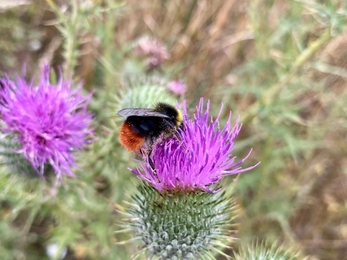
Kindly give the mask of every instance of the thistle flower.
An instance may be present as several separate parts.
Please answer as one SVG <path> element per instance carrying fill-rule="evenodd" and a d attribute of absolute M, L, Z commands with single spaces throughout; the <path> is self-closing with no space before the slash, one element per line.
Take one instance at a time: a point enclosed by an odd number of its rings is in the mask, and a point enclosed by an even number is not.
<path fill-rule="evenodd" d="M 203 99 L 201 99 L 193 119 L 189 119 L 185 105 L 183 105 L 184 119 L 184 127 L 180 129 L 176 137 L 160 140 L 154 145 L 154 149 L 136 169 L 129 169 L 145 181 L 139 187 L 128 212 L 129 218 L 124 230 L 133 230 L 136 239 L 140 240 L 144 243 L 143 250 L 152 259 L 216 259 L 215 254 L 224 254 L 222 250 L 228 247 L 233 238 L 232 219 L 238 215 L 230 193 L 232 189 L 221 191 L 219 182 L 224 176 L 244 172 L 256 167 L 256 165 L 243 169 L 240 166 L 249 155 L 237 162 L 231 154 L 234 148 L 234 141 L 242 127 L 237 121 L 234 127 L 230 127 L 230 115 L 225 126 L 221 128 L 219 124 L 222 108 L 216 120 L 209 116 L 210 102 L 208 102 L 205 110 Z"/>
<path fill-rule="evenodd" d="M 20 160 L 11 160 L 11 155 L 21 155 L 35 170 L 39 175 L 43 177 L 45 172 L 45 167 L 52 168 L 57 176 L 58 181 L 63 175 L 74 176 L 72 168 L 75 164 L 73 151 L 82 149 L 87 141 L 87 136 L 92 132 L 88 128 L 91 122 L 91 115 L 86 109 L 90 96 L 84 97 L 79 93 L 80 85 L 75 88 L 71 87 L 71 81 L 61 79 L 55 84 L 50 83 L 49 76 L 49 66 L 44 66 L 39 82 L 35 85 L 26 81 L 18 76 L 16 81 L 12 81 L 7 78 L 1 80 L 0 101 L 1 131 L 3 134 L 1 145 L 2 154 L 6 161 L 11 164 L 20 164 Z M 14 167 L 21 170 L 24 167 Z M 31 170 L 26 167 L 27 172 Z"/>
<path fill-rule="evenodd" d="M 148 37 L 143 37 L 138 41 L 138 45 L 135 49 L 135 54 L 139 56 L 140 57 L 147 58 L 147 69 L 150 70 L 160 66 L 163 62 L 164 60 L 169 58 L 169 54 L 165 45 L 157 39 L 152 39 Z"/>
<path fill-rule="evenodd" d="M 167 86 L 167 89 L 174 94 L 178 95 L 182 95 L 186 92 L 187 88 L 186 84 L 183 83 L 183 80 L 180 80 L 176 81 L 170 81 Z"/>
<path fill-rule="evenodd" d="M 205 112 L 203 99 L 201 99 L 193 119 L 188 118 L 187 111 L 184 105 L 184 129 L 180 130 L 178 134 L 178 138 L 172 138 L 163 142 L 158 142 L 150 157 L 145 159 L 138 168 L 130 170 L 148 183 L 161 193 L 178 191 L 187 192 L 195 190 L 201 190 L 212 193 L 217 191 L 213 187 L 225 176 L 244 172 L 253 169 L 256 165 L 243 169 L 239 166 L 248 158 L 251 152 L 242 160 L 235 162 L 235 157 L 231 154 L 234 148 L 234 142 L 241 129 L 241 125 L 237 122 L 232 128 L 230 124 L 231 112 L 224 127 L 220 128 L 219 121 L 223 107 L 222 105 L 218 116 L 214 119 L 209 117 L 210 102 L 207 102 L 207 106 Z"/>

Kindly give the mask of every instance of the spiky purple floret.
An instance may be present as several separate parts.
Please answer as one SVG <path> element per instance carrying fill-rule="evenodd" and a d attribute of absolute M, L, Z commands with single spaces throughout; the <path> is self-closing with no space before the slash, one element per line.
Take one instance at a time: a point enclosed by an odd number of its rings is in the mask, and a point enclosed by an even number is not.
<path fill-rule="evenodd" d="M 55 84 L 50 83 L 49 77 L 50 67 L 44 66 L 38 83 L 34 86 L 33 79 L 30 83 L 18 76 L 14 82 L 7 78 L 1 80 L 0 99 L 1 131 L 5 134 L 12 137 L 15 142 L 21 147 L 13 152 L 21 154 L 28 160 L 42 177 L 44 173 L 44 166 L 49 163 L 53 168 L 59 180 L 62 175 L 75 176 L 71 169 L 75 164 L 73 151 L 81 149 L 86 144 L 88 136 L 92 132 L 89 128 L 92 120 L 92 116 L 87 110 L 87 106 L 90 99 L 90 95 L 85 97 L 80 94 L 81 85 L 72 88 L 72 81 L 61 79 Z"/>
<path fill-rule="evenodd" d="M 235 157 L 231 154 L 234 148 L 234 142 L 241 129 L 241 124 L 237 121 L 233 127 L 230 126 L 231 113 L 224 127 L 220 128 L 219 121 L 223 108 L 223 104 L 218 115 L 215 119 L 209 116 L 210 104 L 209 100 L 205 111 L 203 99 L 201 99 L 194 115 L 194 119 L 189 119 L 187 113 L 185 106 L 183 106 L 184 118 L 184 129 L 179 131 L 179 138 L 174 137 L 166 141 L 157 143 L 152 153 L 151 158 L 146 158 L 137 169 L 129 169 L 151 185 L 160 192 L 203 190 L 207 192 L 217 192 L 212 188 L 225 176 L 244 172 L 253 169 L 256 165 L 244 169 L 239 166 L 247 159 L 251 152 L 242 160 L 235 162 Z M 154 166 L 154 169 L 150 166 Z"/>

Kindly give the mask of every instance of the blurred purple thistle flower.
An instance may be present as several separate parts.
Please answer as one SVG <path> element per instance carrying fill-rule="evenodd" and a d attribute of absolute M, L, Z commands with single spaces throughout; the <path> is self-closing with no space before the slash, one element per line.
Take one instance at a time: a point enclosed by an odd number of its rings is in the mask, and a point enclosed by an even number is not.
<path fill-rule="evenodd" d="M 170 55 L 166 47 L 162 42 L 157 39 L 155 39 L 147 37 L 142 37 L 138 42 L 138 44 L 135 49 L 135 54 L 139 56 L 140 57 L 147 58 L 147 69 L 150 70 L 160 66 L 162 64 L 164 60 L 169 59 Z"/>
<path fill-rule="evenodd" d="M 187 88 L 187 85 L 183 83 L 183 80 L 180 80 L 176 81 L 170 81 L 167 86 L 167 89 L 174 94 L 178 95 L 182 95 L 186 92 Z"/>
<path fill-rule="evenodd" d="M 209 116 L 210 102 L 207 102 L 207 106 L 205 112 L 203 99 L 201 99 L 194 115 L 194 119 L 189 119 L 185 105 L 183 105 L 184 117 L 184 129 L 179 131 L 179 138 L 171 138 L 162 142 L 157 143 L 152 153 L 150 158 L 145 158 L 145 162 L 141 162 L 140 167 L 130 170 L 148 183 L 161 193 L 188 192 L 195 190 L 202 190 L 213 193 L 219 191 L 213 189 L 213 186 L 219 182 L 224 176 L 241 173 L 255 168 L 259 163 L 253 166 L 244 169 L 239 166 L 247 159 L 251 152 L 242 160 L 235 162 L 235 158 L 231 154 L 234 148 L 234 142 L 241 129 L 241 125 L 236 121 L 235 126 L 230 127 L 231 112 L 224 128 L 220 128 L 219 121 L 223 107 L 223 104 L 218 115 L 215 119 Z"/>
<path fill-rule="evenodd" d="M 49 78 L 50 67 L 44 65 L 41 75 L 40 80 L 34 87 L 33 80 L 29 83 L 24 79 L 17 76 L 15 83 L 7 78 L 1 80 L 0 100 L 1 130 L 5 135 L 11 137 L 12 141 L 18 144 L 20 148 L 12 152 L 23 155 L 39 173 L 43 178 L 44 172 L 44 166 L 47 164 L 51 165 L 59 180 L 63 175 L 74 176 L 71 168 L 75 165 L 75 160 L 72 151 L 81 149 L 86 144 L 88 136 L 92 132 L 88 128 L 91 123 L 92 116 L 87 110 L 87 106 L 91 96 L 84 97 L 78 92 L 81 88 L 80 84 L 75 88 L 71 87 L 72 81 L 66 81 L 61 78 L 56 84 L 51 84 Z"/>

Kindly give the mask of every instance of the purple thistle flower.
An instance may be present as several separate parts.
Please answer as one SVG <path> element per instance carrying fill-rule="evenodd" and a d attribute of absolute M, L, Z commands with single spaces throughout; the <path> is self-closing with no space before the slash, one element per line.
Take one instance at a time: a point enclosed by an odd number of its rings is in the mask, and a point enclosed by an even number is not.
<path fill-rule="evenodd" d="M 167 86 L 167 89 L 174 94 L 178 95 L 182 95 L 186 92 L 187 88 L 186 84 L 183 83 L 183 80 L 180 80 L 176 81 L 170 81 Z"/>
<path fill-rule="evenodd" d="M 63 175 L 74 176 L 71 168 L 75 165 L 75 161 L 73 151 L 81 149 L 87 141 L 88 135 L 92 133 L 88 128 L 91 123 L 92 116 L 87 110 L 87 106 L 90 99 L 90 95 L 86 97 L 79 94 L 80 84 L 75 88 L 71 87 L 72 82 L 61 79 L 55 84 L 50 83 L 49 76 L 50 68 L 47 66 L 43 66 L 41 77 L 37 85 L 33 85 L 33 80 L 29 83 L 24 79 L 17 76 L 15 83 L 7 78 L 1 80 L 0 101 L 1 131 L 20 147 L 12 152 L 21 154 L 28 160 L 36 171 L 43 177 L 44 173 L 44 166 L 48 164 L 52 166 L 57 176 L 58 181 Z"/>
<path fill-rule="evenodd" d="M 240 173 L 254 169 L 259 163 L 253 166 L 244 169 L 239 166 L 247 159 L 251 152 L 242 160 L 235 162 L 235 157 L 231 154 L 234 148 L 234 142 L 242 127 L 237 120 L 235 126 L 230 127 L 231 112 L 224 128 L 220 128 L 219 121 L 223 107 L 223 104 L 218 115 L 215 119 L 209 116 L 210 102 L 207 102 L 207 106 L 205 112 L 203 99 L 201 99 L 194 115 L 194 119 L 189 119 L 185 105 L 183 105 L 184 117 L 184 129 L 179 131 L 178 138 L 174 137 L 156 144 L 150 158 L 145 158 L 145 161 L 140 163 L 140 167 L 130 170 L 148 183 L 161 193 L 186 192 L 197 190 L 203 190 L 207 192 L 218 192 L 212 188 L 225 176 Z"/>

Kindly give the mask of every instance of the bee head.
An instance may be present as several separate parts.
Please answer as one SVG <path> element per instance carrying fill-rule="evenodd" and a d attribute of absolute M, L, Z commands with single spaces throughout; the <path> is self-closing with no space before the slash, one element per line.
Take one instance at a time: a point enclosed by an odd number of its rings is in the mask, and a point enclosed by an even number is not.
<path fill-rule="evenodd" d="M 163 114 L 169 117 L 176 127 L 178 127 L 182 124 L 183 118 L 183 116 L 181 112 L 173 106 L 169 105 L 165 103 L 158 103 L 154 110 Z"/>

